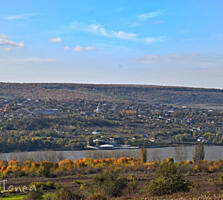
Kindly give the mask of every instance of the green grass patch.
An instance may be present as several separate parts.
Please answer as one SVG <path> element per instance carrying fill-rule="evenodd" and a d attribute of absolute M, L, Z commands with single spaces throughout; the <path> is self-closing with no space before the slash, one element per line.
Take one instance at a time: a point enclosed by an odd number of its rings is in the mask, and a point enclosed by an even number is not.
<path fill-rule="evenodd" d="M 27 196 L 25 195 L 16 195 L 14 196 L 6 197 L 0 198 L 0 200 L 22 200 Z"/>
<path fill-rule="evenodd" d="M 0 200 L 22 200 L 27 196 L 25 195 L 17 195 L 13 196 L 0 198 Z M 44 199 L 51 196 L 55 196 L 55 194 L 51 193 L 53 194 L 48 194 L 50 193 L 46 194 L 43 195 Z"/>

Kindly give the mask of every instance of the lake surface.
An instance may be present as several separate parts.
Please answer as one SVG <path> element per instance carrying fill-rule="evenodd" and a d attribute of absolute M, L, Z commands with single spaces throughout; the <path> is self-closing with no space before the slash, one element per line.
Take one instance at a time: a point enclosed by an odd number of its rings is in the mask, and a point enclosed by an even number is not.
<path fill-rule="evenodd" d="M 97 159 L 101 158 L 112 157 L 125 157 L 129 156 L 140 157 L 140 149 L 125 149 L 120 150 L 97 150 L 75 151 L 50 151 L 28 152 L 4 153 L 0 154 L 0 160 L 4 159 L 5 160 L 15 159 L 19 161 L 24 161 L 30 159 L 37 161 L 47 160 L 52 161 L 57 161 L 65 159 L 77 160 L 85 157 Z M 169 157 L 173 157 L 176 161 L 183 160 L 192 160 L 193 153 L 194 147 L 192 146 L 179 146 L 175 147 L 151 148 L 147 148 L 147 157 L 148 161 L 161 160 Z M 205 154 L 205 160 L 214 160 L 223 159 L 223 146 L 204 146 Z"/>

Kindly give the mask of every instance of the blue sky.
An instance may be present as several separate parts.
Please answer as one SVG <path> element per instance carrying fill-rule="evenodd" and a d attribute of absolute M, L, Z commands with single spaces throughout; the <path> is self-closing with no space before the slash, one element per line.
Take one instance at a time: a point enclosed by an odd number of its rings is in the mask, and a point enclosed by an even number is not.
<path fill-rule="evenodd" d="M 93 83 L 117 83 L 171 85 L 216 88 L 223 88 L 223 52 L 223 2 L 219 0 L 158 0 L 154 1 L 144 0 L 66 0 L 62 1 L 56 0 L 7 0 L 0 0 L 1 5 L 0 10 L 0 82 L 70 82 Z"/>

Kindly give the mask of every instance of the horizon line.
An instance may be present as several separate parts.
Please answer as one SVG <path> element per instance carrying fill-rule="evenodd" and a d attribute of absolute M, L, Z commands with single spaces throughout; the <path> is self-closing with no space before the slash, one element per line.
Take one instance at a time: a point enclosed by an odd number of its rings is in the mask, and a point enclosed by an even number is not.
<path fill-rule="evenodd" d="M 167 87 L 178 88 L 184 88 L 197 89 L 201 89 L 218 90 L 223 90 L 223 88 L 211 87 L 204 87 L 196 86 L 178 85 L 174 85 L 154 84 L 136 83 L 102 83 L 84 82 L 48 82 L 40 82 L 18 81 L 13 81 L 1 82 L 0 80 L 0 84 L 4 83 L 5 84 L 68 84 L 85 85 L 103 86 L 134 86 L 151 87 L 162 87 L 169 88 Z"/>

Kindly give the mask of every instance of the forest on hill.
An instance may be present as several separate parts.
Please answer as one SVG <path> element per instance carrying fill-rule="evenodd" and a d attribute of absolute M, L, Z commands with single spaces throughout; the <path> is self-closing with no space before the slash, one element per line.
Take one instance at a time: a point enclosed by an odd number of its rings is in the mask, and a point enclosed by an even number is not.
<path fill-rule="evenodd" d="M 89 100 L 106 101 L 129 102 L 157 104 L 162 104 L 183 105 L 205 107 L 212 107 L 223 108 L 223 90 L 217 89 L 192 88 L 186 87 L 171 87 L 163 86 L 141 85 L 108 85 L 86 84 L 79 84 L 57 83 L 27 83 L 23 84 L 19 83 L 0 83 L 0 97 L 4 97 L 15 98 L 22 97 L 29 98 L 34 100 L 38 99 L 45 100 L 49 99 L 58 101 L 65 100 L 69 101 L 70 100 L 80 99 Z"/>

